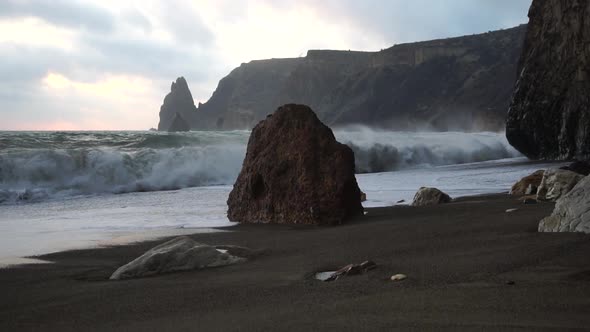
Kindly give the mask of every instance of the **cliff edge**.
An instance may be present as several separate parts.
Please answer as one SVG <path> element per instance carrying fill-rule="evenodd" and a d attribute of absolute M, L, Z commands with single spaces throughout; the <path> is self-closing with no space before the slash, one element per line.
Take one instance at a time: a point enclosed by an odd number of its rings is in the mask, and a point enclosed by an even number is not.
<path fill-rule="evenodd" d="M 539 159 L 589 159 L 590 152 L 590 0 L 565 1 L 561 0 L 534 0 L 529 11 L 529 24 L 523 51 L 519 64 L 519 76 L 507 118 L 506 135 L 509 142 L 517 149 L 530 158 Z"/>
<path fill-rule="evenodd" d="M 192 121 L 191 126 L 196 129 L 251 129 L 279 105 L 294 103 L 306 104 L 315 110 L 320 120 L 330 126 L 360 124 L 399 130 L 425 129 L 440 130 L 503 130 L 514 85 L 518 60 L 526 29 L 525 25 L 514 28 L 468 36 L 397 45 L 378 52 L 366 52 L 323 50 L 310 50 L 305 57 L 284 59 L 255 60 L 241 65 L 220 81 L 211 98 L 199 107 L 198 121 Z"/>

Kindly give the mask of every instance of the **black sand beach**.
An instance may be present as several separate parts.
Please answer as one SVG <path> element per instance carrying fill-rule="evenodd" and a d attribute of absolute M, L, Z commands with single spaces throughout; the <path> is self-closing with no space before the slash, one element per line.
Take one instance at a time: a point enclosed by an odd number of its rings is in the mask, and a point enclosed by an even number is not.
<path fill-rule="evenodd" d="M 302 227 L 267 225 L 241 225 L 231 228 L 232 232 L 193 235 L 194 239 L 209 244 L 234 244 L 262 250 L 260 254 L 246 264 L 125 281 L 107 281 L 110 274 L 119 266 L 131 260 L 161 241 L 109 248 L 63 252 L 42 257 L 56 264 L 34 265 L 0 270 L 0 331 L 118 331 L 345 330 L 349 331 L 368 330 L 547 330 L 590 329 L 590 235 L 536 232 L 538 221 L 552 212 L 553 203 L 526 205 L 507 195 L 463 198 L 451 204 L 429 207 L 398 207 L 369 209 L 366 216 L 339 227 Z M 320 282 L 312 278 L 313 272 L 333 269 L 351 263 L 359 263 L 368 259 L 375 261 L 379 267 L 363 275 L 347 277 L 333 282 Z M 407 274 L 409 279 L 399 282 L 390 282 L 388 277 L 397 273 Z M 509 208 L 518 208 L 516 212 L 506 213 Z"/>

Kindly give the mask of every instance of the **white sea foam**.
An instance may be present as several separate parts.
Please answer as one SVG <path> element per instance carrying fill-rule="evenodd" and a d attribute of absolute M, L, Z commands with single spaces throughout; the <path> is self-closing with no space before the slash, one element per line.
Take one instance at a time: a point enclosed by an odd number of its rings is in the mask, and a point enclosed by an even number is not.
<path fill-rule="evenodd" d="M 17 204 L 0 206 L 0 265 L 15 262 L 14 258 L 76 248 L 91 247 L 103 244 L 122 243 L 165 235 L 173 235 L 201 231 L 206 228 L 232 225 L 226 217 L 227 206 L 226 201 L 232 186 L 216 186 L 212 187 L 196 187 L 170 191 L 134 192 L 117 195 L 100 195 L 89 197 L 78 197 L 66 200 L 50 200 L 33 204 Z M 367 195 L 367 201 L 362 204 L 366 207 L 390 206 L 402 199 L 408 204 L 420 186 L 434 186 L 448 193 L 453 197 L 508 191 L 511 185 L 520 178 L 538 169 L 561 166 L 561 164 L 544 164 L 528 162 L 524 157 L 512 159 L 457 165 L 409 169 L 393 172 L 362 174 L 356 175 L 359 186 Z"/>
<path fill-rule="evenodd" d="M 245 153 L 249 132 L 245 131 L 217 132 L 212 131 L 173 134 L 142 132 L 4 133 L 0 132 L 0 204 L 35 202 L 83 195 L 88 195 L 170 190 L 192 187 L 233 184 L 241 166 Z M 398 132 L 378 131 L 363 127 L 349 127 L 335 130 L 335 135 L 338 140 L 351 146 L 355 152 L 357 173 L 369 173 L 475 162 L 520 156 L 507 142 L 503 134 L 494 133 L 422 132 Z"/>
<path fill-rule="evenodd" d="M 192 146 L 160 149 L 144 148 L 132 151 L 104 148 L 61 150 L 28 150 L 5 153 L 0 157 L 0 202 L 38 201 L 50 198 L 107 193 L 117 193 L 168 190 L 190 187 L 214 185 L 231 183 L 239 171 L 245 150 L 245 145 L 227 144 L 222 146 Z"/>
<path fill-rule="evenodd" d="M 517 157 L 521 156 L 507 141 L 504 134 L 487 132 L 477 133 L 449 132 L 396 132 L 376 130 L 360 126 L 356 126 L 335 130 L 335 135 L 339 141 L 352 147 L 355 153 L 357 172 L 364 173 L 370 173 L 412 168 L 419 166 L 434 166 L 460 164 Z"/>

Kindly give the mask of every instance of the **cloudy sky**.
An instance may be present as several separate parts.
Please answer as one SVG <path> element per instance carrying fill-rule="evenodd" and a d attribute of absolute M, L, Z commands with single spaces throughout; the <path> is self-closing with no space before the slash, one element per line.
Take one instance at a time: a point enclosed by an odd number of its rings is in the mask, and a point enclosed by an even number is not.
<path fill-rule="evenodd" d="M 333 49 L 378 50 L 399 43 L 470 34 L 511 27 L 529 21 L 526 16 L 531 0 L 297 0 L 137 0 L 0 0 L 0 130 L 91 130 L 146 129 L 157 125 L 159 108 L 172 80 L 179 76 L 186 77 L 196 102 L 205 102 L 211 95 L 219 80 L 240 63 L 262 58 L 303 56 L 308 49 Z"/>

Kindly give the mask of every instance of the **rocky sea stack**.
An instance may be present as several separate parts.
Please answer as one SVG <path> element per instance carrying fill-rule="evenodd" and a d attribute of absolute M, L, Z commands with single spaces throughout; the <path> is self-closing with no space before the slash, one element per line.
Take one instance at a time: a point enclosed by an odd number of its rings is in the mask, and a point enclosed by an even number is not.
<path fill-rule="evenodd" d="M 171 92 L 167 94 L 161 107 L 159 115 L 160 119 L 158 126 L 158 131 L 187 131 L 191 128 L 190 123 L 196 119 L 196 115 L 197 109 L 187 83 L 184 77 L 179 77 L 176 81 L 171 84 Z M 179 130 L 178 128 L 184 128 L 188 125 L 188 129 L 184 130 Z M 177 127 L 171 127 L 174 123 Z"/>
<path fill-rule="evenodd" d="M 340 224 L 348 217 L 363 214 L 363 208 L 360 201 L 361 195 L 355 177 L 355 161 L 353 151 L 347 146 L 336 141 L 331 129 L 322 123 L 311 109 L 303 105 L 289 104 L 283 106 L 256 126 L 251 133 L 243 166 L 228 200 L 228 218 L 232 221 L 250 223 Z"/>
<path fill-rule="evenodd" d="M 167 130 L 167 131 L 172 132 L 177 132 L 190 131 L 190 126 L 182 116 L 178 113 L 176 113 L 170 125 Z"/>
<path fill-rule="evenodd" d="M 529 11 L 529 23 L 523 51 L 519 64 L 519 76 L 507 118 L 506 133 L 509 142 L 517 149 L 530 158 L 555 159 L 588 159 L 590 155 L 590 18 L 590 0 L 565 1 L 561 0 L 534 0 Z"/>

